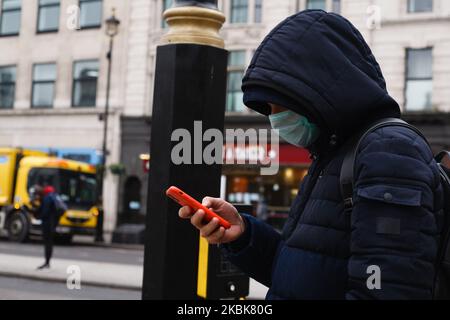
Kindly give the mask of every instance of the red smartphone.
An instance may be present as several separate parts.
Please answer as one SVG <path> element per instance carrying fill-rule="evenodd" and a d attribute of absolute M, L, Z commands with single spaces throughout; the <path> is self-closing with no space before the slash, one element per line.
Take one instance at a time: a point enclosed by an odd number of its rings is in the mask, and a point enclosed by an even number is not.
<path fill-rule="evenodd" d="M 182 206 L 189 206 L 192 210 L 196 211 L 202 209 L 205 213 L 204 220 L 208 222 L 214 218 L 218 218 L 220 226 L 225 227 L 223 228 L 228 229 L 232 226 L 230 223 L 215 213 L 187 194 L 178 188 L 173 186 L 166 190 L 166 195 L 170 198 L 175 201 Z"/>

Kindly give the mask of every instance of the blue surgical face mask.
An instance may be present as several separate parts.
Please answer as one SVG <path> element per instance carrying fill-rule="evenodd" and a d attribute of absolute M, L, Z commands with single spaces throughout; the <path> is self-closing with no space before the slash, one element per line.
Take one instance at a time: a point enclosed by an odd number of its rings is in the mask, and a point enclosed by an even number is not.
<path fill-rule="evenodd" d="M 318 127 L 314 124 L 309 122 L 307 118 L 296 113 L 292 111 L 288 110 L 283 112 L 277 113 L 269 116 L 272 128 L 279 131 L 279 136 L 281 137 L 289 143 L 301 147 L 308 147 L 314 143 L 318 137 L 320 132 Z"/>

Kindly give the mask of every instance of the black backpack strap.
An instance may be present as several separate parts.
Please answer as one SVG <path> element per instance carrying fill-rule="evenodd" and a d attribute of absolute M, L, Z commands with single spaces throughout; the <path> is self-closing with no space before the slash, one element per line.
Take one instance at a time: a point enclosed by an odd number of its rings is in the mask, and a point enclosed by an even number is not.
<path fill-rule="evenodd" d="M 442 184 L 444 191 L 444 212 L 442 224 L 442 232 L 438 249 L 438 255 L 435 264 L 435 269 L 436 271 L 433 289 L 433 299 L 443 299 L 447 300 L 450 299 L 450 224 L 450 169 L 443 163 L 444 157 L 450 157 L 450 151 L 441 151 L 435 158 L 439 168 Z"/>
<path fill-rule="evenodd" d="M 448 151 L 442 151 L 436 155 L 435 158 L 436 161 L 439 165 L 441 163 L 445 156 L 446 158 L 446 156 L 450 157 L 450 152 Z"/>
<path fill-rule="evenodd" d="M 402 120 L 397 118 L 386 118 L 375 122 L 368 126 L 358 134 L 350 139 L 344 148 L 346 148 L 346 152 L 341 169 L 340 176 L 340 184 L 341 192 L 344 202 L 344 208 L 345 212 L 350 213 L 353 207 L 354 172 L 354 168 L 357 152 L 362 141 L 371 133 L 380 128 L 391 126 L 401 126 L 412 130 L 420 136 L 428 143 L 426 137 L 417 128 Z"/>

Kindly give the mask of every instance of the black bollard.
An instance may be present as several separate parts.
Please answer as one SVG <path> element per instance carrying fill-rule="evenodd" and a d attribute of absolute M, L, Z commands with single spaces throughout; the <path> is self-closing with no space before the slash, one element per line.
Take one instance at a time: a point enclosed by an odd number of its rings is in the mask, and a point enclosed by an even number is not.
<path fill-rule="evenodd" d="M 166 197 L 165 190 L 172 185 L 179 187 L 200 201 L 207 195 L 218 197 L 220 193 L 220 184 L 221 168 L 220 164 L 209 165 L 203 164 L 174 164 L 171 158 L 172 148 L 180 142 L 171 142 L 172 132 L 177 129 L 185 129 L 191 134 L 191 161 L 200 154 L 194 155 L 194 139 L 203 139 L 198 136 L 194 137 L 194 122 L 201 121 L 203 130 L 214 128 L 223 132 L 225 107 L 227 56 L 223 42 L 218 33 L 225 19 L 217 9 L 217 1 L 175 1 L 174 7 L 166 11 L 164 15 L 169 25 L 169 33 L 162 38 L 165 44 L 157 48 L 156 70 L 152 119 L 148 204 L 146 220 L 144 271 L 142 295 L 142 299 L 197 299 L 197 286 L 199 234 L 190 223 L 178 217 L 179 205 Z"/>

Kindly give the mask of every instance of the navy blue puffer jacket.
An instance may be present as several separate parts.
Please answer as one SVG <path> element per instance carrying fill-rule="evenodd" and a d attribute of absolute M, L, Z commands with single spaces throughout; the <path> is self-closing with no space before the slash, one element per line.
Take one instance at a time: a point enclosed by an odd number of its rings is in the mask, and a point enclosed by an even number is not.
<path fill-rule="evenodd" d="M 229 259 L 255 279 L 270 287 L 267 299 L 430 299 L 440 229 L 439 216 L 442 212 L 443 194 L 437 167 L 429 147 L 415 132 L 403 127 L 389 127 L 377 130 L 366 137 L 360 146 L 355 165 L 354 207 L 351 215 L 345 214 L 339 183 L 339 175 L 344 155 L 343 144 L 362 127 L 380 118 L 401 116 L 398 105 L 389 95 L 379 66 L 359 32 L 345 19 L 338 15 L 317 10 L 307 10 L 285 20 L 268 35 L 257 51 L 243 81 L 244 101 L 246 105 L 264 114 L 269 114 L 268 102 L 276 103 L 306 116 L 320 127 L 322 133 L 319 139 L 310 149 L 314 160 L 294 202 L 282 235 L 254 217 L 245 216 L 247 227 L 243 236 L 233 243 L 222 246 Z M 381 278 L 381 289 L 370 290 L 366 283 L 372 273 L 369 266 L 379 266 Z"/>

